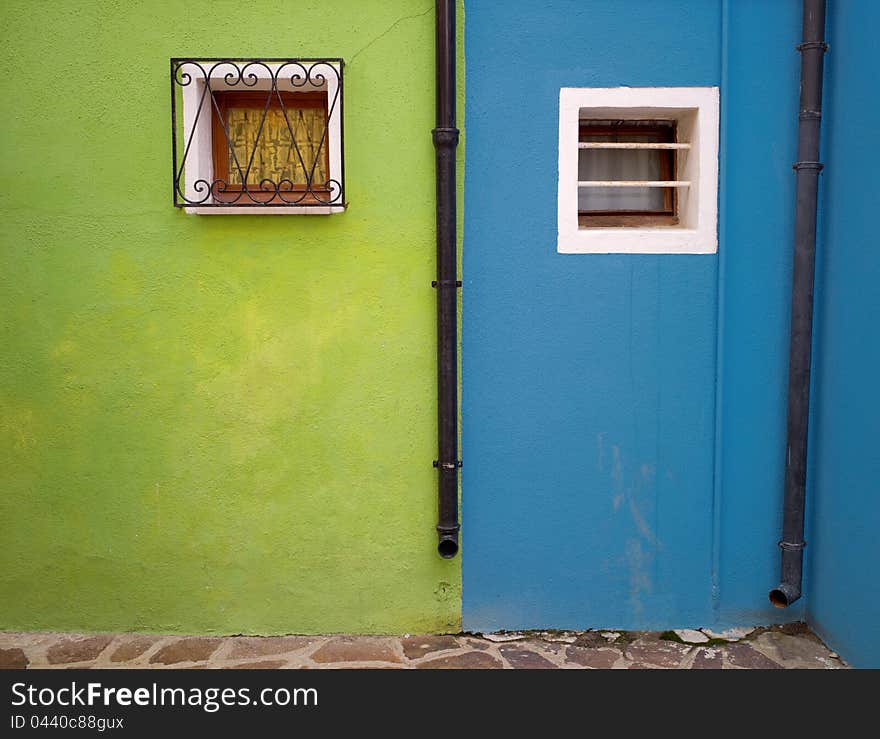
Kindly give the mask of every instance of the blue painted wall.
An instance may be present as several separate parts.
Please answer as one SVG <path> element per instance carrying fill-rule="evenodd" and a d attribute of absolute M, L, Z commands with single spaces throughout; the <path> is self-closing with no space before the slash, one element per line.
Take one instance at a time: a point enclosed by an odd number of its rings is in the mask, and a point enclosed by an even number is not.
<path fill-rule="evenodd" d="M 800 3 L 796 0 L 665 0 L 515 0 L 505 3 L 469 1 L 466 21 L 468 160 L 465 189 L 463 348 L 463 622 L 467 629 L 547 627 L 652 627 L 749 624 L 800 618 L 799 608 L 781 614 L 769 606 L 766 594 L 777 578 L 784 420 L 793 173 L 795 150 Z M 560 255 L 556 251 L 558 97 L 560 86 L 720 86 L 723 101 L 719 255 Z"/>
<path fill-rule="evenodd" d="M 880 193 L 877 183 L 880 102 L 876 79 L 876 34 L 880 24 L 880 5 L 874 0 L 849 0 L 835 3 L 829 21 L 830 52 L 827 56 L 823 162 L 823 236 L 818 263 L 814 349 L 814 397 L 811 444 L 812 449 L 811 528 L 808 538 L 809 575 L 808 620 L 846 659 L 856 666 L 880 668 L 880 587 L 875 579 L 880 568 L 880 453 L 877 445 L 880 438 L 880 343 L 878 339 L 880 312 L 880 250 L 876 222 Z"/>
<path fill-rule="evenodd" d="M 775 620 L 794 621 L 803 618 L 805 598 L 784 611 L 769 609 L 767 593 L 779 583 L 779 559 L 786 422 L 795 176 L 791 166 L 796 160 L 800 57 L 795 47 L 801 40 L 802 0 L 730 0 L 723 9 L 723 42 L 721 210 L 717 378 L 716 473 L 717 590 L 715 616 L 720 623 L 751 625 Z"/>

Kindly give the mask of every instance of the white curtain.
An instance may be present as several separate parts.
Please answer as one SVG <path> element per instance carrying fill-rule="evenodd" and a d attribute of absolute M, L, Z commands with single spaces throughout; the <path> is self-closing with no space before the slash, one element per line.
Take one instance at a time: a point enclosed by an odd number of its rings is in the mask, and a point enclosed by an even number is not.
<path fill-rule="evenodd" d="M 579 149 L 578 176 L 579 181 L 590 180 L 612 181 L 617 180 L 663 180 L 660 171 L 660 158 L 657 150 L 635 149 Z M 580 187 L 578 195 L 578 208 L 582 211 L 662 211 L 664 207 L 664 188 L 618 187 Z"/>

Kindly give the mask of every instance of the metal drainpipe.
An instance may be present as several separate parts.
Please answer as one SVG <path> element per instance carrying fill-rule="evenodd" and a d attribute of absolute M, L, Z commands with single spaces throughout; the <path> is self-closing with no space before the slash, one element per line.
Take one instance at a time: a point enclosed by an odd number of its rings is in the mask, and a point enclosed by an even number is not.
<path fill-rule="evenodd" d="M 460 133 L 456 125 L 456 86 L 455 81 L 456 47 L 455 0 L 436 0 L 436 126 L 432 131 L 436 155 L 437 279 L 431 284 L 437 291 L 438 435 L 438 459 L 433 462 L 438 471 L 438 551 L 441 557 L 448 559 L 455 557 L 459 549 L 458 490 L 458 472 L 461 462 L 458 458 L 458 426 L 457 290 L 461 285 L 457 278 L 456 203 L 456 149 Z"/>
<path fill-rule="evenodd" d="M 784 608 L 798 600 L 801 594 L 804 540 L 804 523 L 811 358 L 818 178 L 823 165 L 819 161 L 819 154 L 824 55 L 828 45 L 824 41 L 826 6 L 825 0 L 803 0 L 803 42 L 797 47 L 801 54 L 800 104 L 798 135 L 798 160 L 794 167 L 796 171 L 796 199 L 788 396 L 787 437 L 785 470 L 782 538 L 779 544 L 781 551 L 781 583 L 769 593 L 770 602 L 776 607 Z"/>

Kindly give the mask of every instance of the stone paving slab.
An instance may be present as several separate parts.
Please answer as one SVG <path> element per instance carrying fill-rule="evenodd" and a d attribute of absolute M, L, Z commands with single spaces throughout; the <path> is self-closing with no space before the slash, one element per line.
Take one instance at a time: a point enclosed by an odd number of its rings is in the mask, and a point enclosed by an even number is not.
<path fill-rule="evenodd" d="M 849 667 L 802 623 L 731 632 L 728 639 L 718 637 L 719 632 L 684 630 L 673 632 L 619 632 L 615 631 L 521 632 L 494 634 L 374 636 L 339 635 L 258 637 L 248 636 L 219 637 L 122 633 L 88 634 L 22 632 L 0 632 L 0 669 L 68 669 L 72 668 L 153 669 L 205 668 L 210 669 L 327 669 L 352 668 L 435 669 L 840 669 Z"/>

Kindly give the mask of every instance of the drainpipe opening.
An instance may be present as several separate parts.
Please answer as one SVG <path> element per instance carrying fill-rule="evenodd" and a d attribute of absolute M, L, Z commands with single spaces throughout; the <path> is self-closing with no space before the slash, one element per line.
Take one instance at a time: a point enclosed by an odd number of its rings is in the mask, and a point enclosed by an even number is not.
<path fill-rule="evenodd" d="M 438 552 L 443 559 L 453 559 L 459 551 L 458 530 L 450 532 L 439 532 Z"/>
<path fill-rule="evenodd" d="M 785 584 L 781 584 L 780 586 L 770 591 L 769 595 L 769 599 L 773 606 L 781 609 L 787 607 L 799 599 L 800 593 L 795 591 L 789 586 Z"/>

